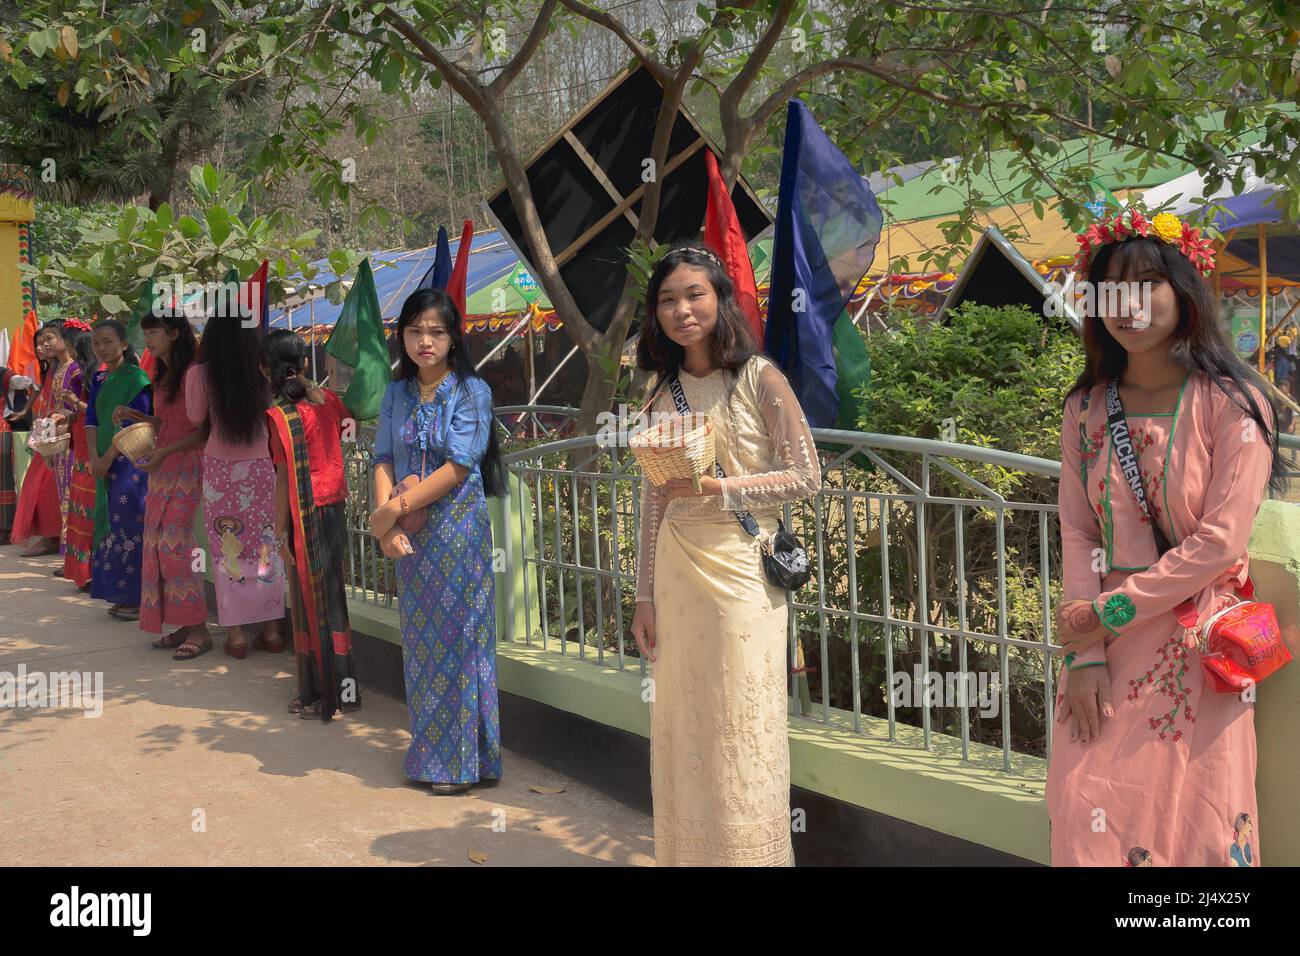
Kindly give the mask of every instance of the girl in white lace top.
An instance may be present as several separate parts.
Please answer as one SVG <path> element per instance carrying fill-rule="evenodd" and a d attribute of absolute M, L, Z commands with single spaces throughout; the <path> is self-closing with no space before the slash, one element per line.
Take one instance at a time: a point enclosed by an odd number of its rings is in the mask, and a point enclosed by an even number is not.
<path fill-rule="evenodd" d="M 660 261 L 649 283 L 647 317 L 639 342 L 638 365 L 656 373 L 649 413 L 672 415 L 676 409 L 668 383 L 676 376 L 691 411 L 708 413 L 714 424 L 717 459 L 725 476 L 703 475 L 698 494 L 688 479 L 643 487 L 636 611 L 631 630 L 643 655 L 654 664 L 651 739 L 656 858 L 661 865 L 787 865 L 792 863 L 789 827 L 789 767 L 786 731 L 787 633 L 786 593 L 764 580 L 759 548 L 775 530 L 782 503 L 811 497 L 820 487 L 821 475 L 809 425 L 781 370 L 757 352 L 755 337 L 739 309 L 728 277 L 718 257 L 697 242 L 673 249 Z M 735 516 L 738 509 L 751 512 L 761 529 L 757 538 L 747 533 Z"/>

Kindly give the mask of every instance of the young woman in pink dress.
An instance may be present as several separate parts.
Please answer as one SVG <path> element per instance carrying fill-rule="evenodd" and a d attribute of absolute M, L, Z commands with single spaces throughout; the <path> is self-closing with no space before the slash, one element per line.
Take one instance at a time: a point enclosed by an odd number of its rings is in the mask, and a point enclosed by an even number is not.
<path fill-rule="evenodd" d="M 188 660 L 211 650 L 203 576 L 195 567 L 195 542 L 193 528 L 202 489 L 202 449 L 205 433 L 188 418 L 184 389 L 185 374 L 195 361 L 198 345 L 194 331 L 184 314 L 157 316 L 146 313 L 140 326 L 154 363 L 154 416 L 147 416 L 129 409 L 122 413 L 133 421 L 148 421 L 156 430 L 155 449 L 136 463 L 149 477 L 143 532 L 140 628 L 147 633 L 162 634 L 165 626 L 175 629 L 152 642 L 155 649 L 174 649 L 173 660 Z"/>
<path fill-rule="evenodd" d="M 1080 270 L 1091 283 L 1122 282 L 1123 295 L 1084 318 L 1085 370 L 1064 403 L 1060 492 L 1063 594 L 1056 622 L 1066 661 L 1056 702 L 1057 722 L 1047 781 L 1053 865 L 1234 866 L 1243 820 L 1256 820 L 1253 701 L 1215 690 L 1203 677 L 1194 637 L 1178 620 L 1174 608 L 1188 598 L 1202 623 L 1228 602 L 1248 571 L 1247 541 L 1266 488 L 1282 481 L 1274 428 L 1276 416 L 1265 385 L 1227 345 L 1202 274 L 1212 264 L 1208 243 L 1170 214 L 1149 219 L 1133 208 L 1081 235 Z M 1143 512 L 1120 464 L 1127 449 L 1109 438 L 1106 391 L 1116 379 L 1150 516 Z M 1153 525 L 1162 532 L 1169 548 L 1160 554 Z M 1252 859 L 1259 860 L 1257 830 Z"/>

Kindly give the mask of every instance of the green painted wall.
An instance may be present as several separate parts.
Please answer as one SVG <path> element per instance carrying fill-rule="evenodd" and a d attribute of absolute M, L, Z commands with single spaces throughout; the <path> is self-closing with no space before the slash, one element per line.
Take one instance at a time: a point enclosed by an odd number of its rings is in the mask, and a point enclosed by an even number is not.
<path fill-rule="evenodd" d="M 1300 663 L 1293 663 L 1259 685 L 1256 712 L 1256 727 L 1258 758 L 1257 793 L 1259 808 L 1258 829 L 1262 859 L 1266 865 L 1300 866 L 1300 815 L 1297 811 L 1297 799 L 1300 795 Z M 1272 500 L 1264 502 L 1252 532 L 1250 570 L 1260 599 L 1274 603 L 1284 637 L 1293 656 L 1300 661 L 1300 505 Z"/>

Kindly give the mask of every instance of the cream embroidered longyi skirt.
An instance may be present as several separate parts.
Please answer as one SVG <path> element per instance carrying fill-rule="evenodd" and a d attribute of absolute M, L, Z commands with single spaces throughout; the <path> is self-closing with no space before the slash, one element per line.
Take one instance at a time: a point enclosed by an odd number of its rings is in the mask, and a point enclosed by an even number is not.
<path fill-rule="evenodd" d="M 675 521 L 671 514 L 664 519 L 657 538 L 654 590 L 658 660 L 652 668 L 651 747 L 653 811 L 656 865 L 775 866 L 793 865 L 790 830 L 786 663 L 788 652 L 786 592 L 765 583 L 758 545 L 732 517 L 716 522 Z M 775 531 L 775 518 L 764 518 L 759 524 L 769 535 Z"/>

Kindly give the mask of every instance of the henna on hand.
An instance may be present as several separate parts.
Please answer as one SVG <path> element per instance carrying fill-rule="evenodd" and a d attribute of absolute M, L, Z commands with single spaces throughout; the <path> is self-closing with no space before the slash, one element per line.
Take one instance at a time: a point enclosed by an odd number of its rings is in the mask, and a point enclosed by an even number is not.
<path fill-rule="evenodd" d="M 1064 618 L 1070 629 L 1080 634 L 1085 634 L 1093 632 L 1101 627 L 1101 622 L 1091 602 L 1076 602 L 1064 610 Z"/>

